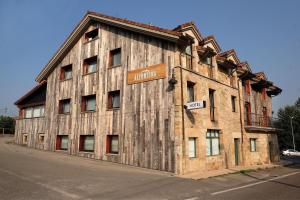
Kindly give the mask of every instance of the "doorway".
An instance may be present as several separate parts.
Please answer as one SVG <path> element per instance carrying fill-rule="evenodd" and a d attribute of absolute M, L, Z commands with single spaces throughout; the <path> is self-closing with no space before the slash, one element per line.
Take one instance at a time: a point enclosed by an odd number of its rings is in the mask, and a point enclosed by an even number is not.
<path fill-rule="evenodd" d="M 239 162 L 239 149 L 240 139 L 238 138 L 234 138 L 234 145 L 235 159 L 235 164 L 237 167 L 240 163 Z"/>

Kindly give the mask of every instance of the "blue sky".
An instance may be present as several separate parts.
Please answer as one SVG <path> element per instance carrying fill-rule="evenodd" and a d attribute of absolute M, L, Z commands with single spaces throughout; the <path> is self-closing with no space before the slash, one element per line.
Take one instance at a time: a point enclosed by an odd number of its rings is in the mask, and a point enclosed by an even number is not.
<path fill-rule="evenodd" d="M 87 10 L 95 11 L 140 22 L 148 23 L 165 28 L 173 28 L 182 23 L 193 20 L 198 27 L 203 36 L 214 34 L 223 51 L 234 48 L 237 52 L 240 59 L 248 61 L 254 72 L 265 71 L 268 78 L 283 89 L 282 94 L 273 99 L 273 107 L 275 111 L 282 106 L 294 103 L 300 95 L 300 68 L 298 62 L 300 55 L 300 1 L 294 0 L 288 0 L 284 1 L 276 0 L 263 1 L 259 0 L 240 1 L 228 0 L 220 1 L 212 0 L 208 1 L 192 0 L 181 1 L 153 0 L 149 1 L 133 0 L 124 1 L 88 0 L 53 0 L 49 1 L 31 0 L 0 0 L 0 103 L 0 114 L 3 114 L 3 109 L 7 107 L 10 115 L 16 114 L 17 110 L 13 103 L 36 84 L 34 80 L 36 76 L 84 15 Z"/>

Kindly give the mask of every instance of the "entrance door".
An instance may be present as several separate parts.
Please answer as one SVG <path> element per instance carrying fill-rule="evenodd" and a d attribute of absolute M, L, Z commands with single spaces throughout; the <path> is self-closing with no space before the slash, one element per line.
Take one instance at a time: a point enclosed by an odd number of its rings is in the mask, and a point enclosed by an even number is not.
<path fill-rule="evenodd" d="M 239 165 L 239 144 L 240 142 L 238 138 L 236 138 L 234 139 L 234 143 L 235 157 L 235 164 L 236 166 Z"/>

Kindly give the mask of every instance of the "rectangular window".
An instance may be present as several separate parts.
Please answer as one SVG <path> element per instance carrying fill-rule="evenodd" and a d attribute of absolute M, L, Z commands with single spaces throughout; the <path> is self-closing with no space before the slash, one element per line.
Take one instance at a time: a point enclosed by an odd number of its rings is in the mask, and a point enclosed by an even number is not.
<path fill-rule="evenodd" d="M 185 50 L 186 58 L 186 68 L 188 69 L 192 69 L 192 45 L 188 45 Z"/>
<path fill-rule="evenodd" d="M 83 65 L 83 74 L 87 74 L 94 73 L 97 71 L 97 56 L 95 56 L 84 60 Z"/>
<path fill-rule="evenodd" d="M 70 112 L 70 99 L 63 99 L 65 100 L 60 100 L 59 103 L 59 114 L 69 114 Z"/>
<path fill-rule="evenodd" d="M 118 49 L 115 49 L 111 51 L 110 52 L 110 65 L 108 66 L 113 67 L 121 65 L 121 48 L 116 48 Z"/>
<path fill-rule="evenodd" d="M 39 133 L 41 134 L 38 134 L 38 142 L 39 144 L 43 144 L 44 142 L 45 135 L 43 133 Z"/>
<path fill-rule="evenodd" d="M 212 57 L 206 57 L 205 59 L 205 63 L 210 66 L 212 66 Z"/>
<path fill-rule="evenodd" d="M 119 152 L 119 140 L 118 135 L 107 135 L 106 152 L 110 154 L 118 154 Z"/>
<path fill-rule="evenodd" d="M 236 112 L 236 97 L 235 96 L 231 96 L 232 112 Z"/>
<path fill-rule="evenodd" d="M 215 107 L 214 96 L 215 90 L 209 89 L 209 93 L 210 109 L 210 115 L 211 121 L 215 121 Z"/>
<path fill-rule="evenodd" d="M 191 137 L 190 139 L 189 137 L 189 158 L 195 158 L 196 156 L 196 143 L 197 139 L 195 137 Z"/>
<path fill-rule="evenodd" d="M 83 96 L 82 99 L 81 110 L 82 112 L 91 111 L 95 111 L 96 109 L 96 95 L 90 95 L 88 96 Z"/>
<path fill-rule="evenodd" d="M 98 32 L 99 32 L 98 28 L 95 29 L 86 33 L 85 34 L 85 42 L 87 42 L 97 38 L 98 36 Z"/>
<path fill-rule="evenodd" d="M 32 118 L 32 115 L 33 109 L 31 106 L 30 108 L 26 108 L 25 111 L 25 118 Z"/>
<path fill-rule="evenodd" d="M 208 156 L 219 155 L 220 153 L 220 139 L 219 135 L 220 135 L 218 130 L 208 130 L 207 134 L 206 135 L 206 155 Z"/>
<path fill-rule="evenodd" d="M 116 109 L 120 108 L 120 90 L 116 90 L 118 91 L 112 91 L 108 93 L 108 101 L 107 108 L 110 109 Z"/>
<path fill-rule="evenodd" d="M 251 117 L 251 106 L 250 102 L 245 102 L 245 121 L 246 119 L 245 123 L 248 125 L 251 125 L 252 124 L 251 120 L 252 122 Z"/>
<path fill-rule="evenodd" d="M 80 151 L 93 152 L 94 150 L 94 135 L 81 135 L 80 138 L 80 144 L 79 149 Z"/>
<path fill-rule="evenodd" d="M 22 135 L 22 142 L 23 144 L 27 144 L 28 142 L 28 134 L 26 133 Z"/>
<path fill-rule="evenodd" d="M 187 84 L 188 99 L 188 102 L 192 102 L 195 101 L 194 87 L 195 83 L 188 81 Z"/>
<path fill-rule="evenodd" d="M 68 150 L 68 144 L 69 142 L 68 135 L 57 135 L 56 146 L 56 150 Z"/>
<path fill-rule="evenodd" d="M 250 138 L 250 151 L 252 152 L 256 152 L 256 138 Z"/>
<path fill-rule="evenodd" d="M 63 67 L 61 67 L 60 76 L 60 80 L 67 80 L 72 78 L 72 64 L 68 65 Z"/>

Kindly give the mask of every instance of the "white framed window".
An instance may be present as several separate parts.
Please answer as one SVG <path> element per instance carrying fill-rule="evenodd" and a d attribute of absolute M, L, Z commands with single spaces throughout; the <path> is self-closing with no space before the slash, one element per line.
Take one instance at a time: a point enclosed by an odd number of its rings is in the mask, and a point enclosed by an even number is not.
<path fill-rule="evenodd" d="M 196 144 L 197 138 L 193 137 L 190 137 L 189 140 L 189 145 L 188 143 L 189 151 L 189 158 L 194 158 L 196 157 L 197 149 L 196 151 L 197 146 L 197 142 Z"/>
<path fill-rule="evenodd" d="M 208 156 L 219 155 L 220 153 L 220 135 L 218 130 L 208 130 L 206 136 L 206 155 Z"/>
<path fill-rule="evenodd" d="M 25 111 L 25 118 L 31 118 L 32 116 L 32 114 L 33 110 L 31 106 L 30 108 L 26 108 Z"/>
<path fill-rule="evenodd" d="M 250 151 L 252 152 L 256 152 L 257 151 L 256 144 L 256 138 L 250 138 Z"/>

